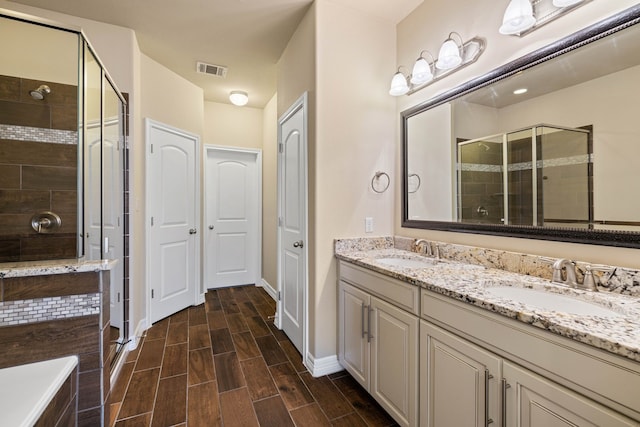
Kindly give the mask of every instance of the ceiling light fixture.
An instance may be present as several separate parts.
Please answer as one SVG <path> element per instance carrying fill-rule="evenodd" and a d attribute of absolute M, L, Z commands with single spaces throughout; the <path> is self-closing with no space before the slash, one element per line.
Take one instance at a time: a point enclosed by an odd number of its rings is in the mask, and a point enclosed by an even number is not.
<path fill-rule="evenodd" d="M 526 93 L 529 90 L 526 88 L 521 88 L 513 91 L 513 94 L 518 95 Z"/>
<path fill-rule="evenodd" d="M 476 61 L 485 48 L 485 42 L 483 39 L 476 37 L 465 42 L 457 32 L 451 32 L 446 40 L 441 46 L 437 61 L 429 51 L 423 50 L 414 64 L 411 75 L 408 76 L 400 70 L 404 66 L 399 66 L 392 79 L 390 87 L 389 94 L 393 96 L 410 95 L 418 90 L 459 69 Z M 457 36 L 458 41 L 454 40 L 454 36 Z"/>
<path fill-rule="evenodd" d="M 503 17 L 503 22 L 499 29 L 500 34 L 523 36 L 547 23 L 551 22 L 570 11 L 582 5 L 587 3 L 592 0 L 510 0 Z"/>
<path fill-rule="evenodd" d="M 248 102 L 248 96 L 247 92 L 241 91 L 232 91 L 231 93 L 230 91 L 229 99 L 231 103 L 237 106 L 243 106 L 247 104 Z"/>

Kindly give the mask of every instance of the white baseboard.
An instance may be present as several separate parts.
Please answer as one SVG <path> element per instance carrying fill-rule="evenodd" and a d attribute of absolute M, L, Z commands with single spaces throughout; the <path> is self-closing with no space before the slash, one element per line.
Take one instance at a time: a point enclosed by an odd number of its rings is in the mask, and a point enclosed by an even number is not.
<path fill-rule="evenodd" d="M 277 292 L 263 277 L 260 282 L 256 284 L 257 287 L 261 287 L 271 296 L 273 300 L 277 302 Z"/>
<path fill-rule="evenodd" d="M 329 356 L 317 359 L 309 353 L 308 353 L 304 364 L 312 375 L 314 377 L 318 377 L 331 374 L 337 372 L 344 370 L 344 368 L 339 364 L 338 360 L 337 355 Z"/>
<path fill-rule="evenodd" d="M 138 323 L 133 334 L 133 336 L 129 337 L 128 351 L 132 351 L 136 349 L 140 340 L 147 328 L 146 318 L 142 318 Z"/>
<path fill-rule="evenodd" d="M 194 305 L 199 305 L 205 303 L 205 295 L 204 293 L 200 293 L 196 298 L 196 304 Z"/>
<path fill-rule="evenodd" d="M 114 385 L 120 373 L 129 352 L 130 351 L 128 345 L 123 345 L 121 352 L 117 356 L 115 364 L 111 366 L 110 379 L 110 383 L 112 387 Z"/>

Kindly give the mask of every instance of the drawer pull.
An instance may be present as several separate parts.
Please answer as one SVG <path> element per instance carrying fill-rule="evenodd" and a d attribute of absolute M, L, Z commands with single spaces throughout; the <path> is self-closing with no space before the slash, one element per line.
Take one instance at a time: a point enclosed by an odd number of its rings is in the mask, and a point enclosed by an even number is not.
<path fill-rule="evenodd" d="M 362 302 L 361 309 L 361 333 L 363 340 L 365 336 L 364 318 L 364 314 L 365 306 L 364 302 Z"/>
<path fill-rule="evenodd" d="M 502 387 L 502 420 L 502 427 L 506 427 L 507 423 L 506 421 L 507 417 L 507 402 L 506 404 L 507 396 L 507 390 L 511 387 L 507 382 L 505 378 L 501 379 Z"/>
<path fill-rule="evenodd" d="M 487 427 L 494 422 L 492 418 L 489 417 L 489 411 L 490 407 L 489 402 L 489 394 L 490 390 L 489 384 L 489 380 L 493 378 L 493 374 L 492 376 L 487 368 L 485 371 L 485 427 Z"/>

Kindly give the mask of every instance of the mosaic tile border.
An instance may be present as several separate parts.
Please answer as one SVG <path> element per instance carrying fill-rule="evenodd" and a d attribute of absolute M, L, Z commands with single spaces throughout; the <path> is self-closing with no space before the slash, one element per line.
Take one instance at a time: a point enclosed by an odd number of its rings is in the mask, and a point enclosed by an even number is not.
<path fill-rule="evenodd" d="M 0 124 L 0 139 L 25 141 L 51 143 L 73 145 L 77 145 L 78 141 L 78 132 L 74 131 L 51 129 Z"/>
<path fill-rule="evenodd" d="M 27 324 L 31 323 L 100 314 L 100 294 L 96 293 L 78 295 L 49 297 L 40 299 L 32 299 L 0 302 L 0 326 L 9 326 Z"/>

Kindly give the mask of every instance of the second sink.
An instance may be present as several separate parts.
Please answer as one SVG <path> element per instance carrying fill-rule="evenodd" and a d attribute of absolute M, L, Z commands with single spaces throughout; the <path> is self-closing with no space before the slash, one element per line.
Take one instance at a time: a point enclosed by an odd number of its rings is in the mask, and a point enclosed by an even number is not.
<path fill-rule="evenodd" d="M 377 258 L 376 261 L 381 264 L 390 266 L 394 267 L 407 268 L 414 268 L 414 269 L 431 267 L 437 264 L 438 260 L 426 258 L 422 259 L 409 258 L 391 257 L 386 257 L 384 258 Z"/>
<path fill-rule="evenodd" d="M 591 315 L 609 317 L 618 317 L 623 315 L 615 311 L 599 305 L 564 295 L 532 289 L 506 286 L 499 286 L 486 288 L 486 292 L 494 296 L 500 297 L 540 309 L 578 315 Z"/>

